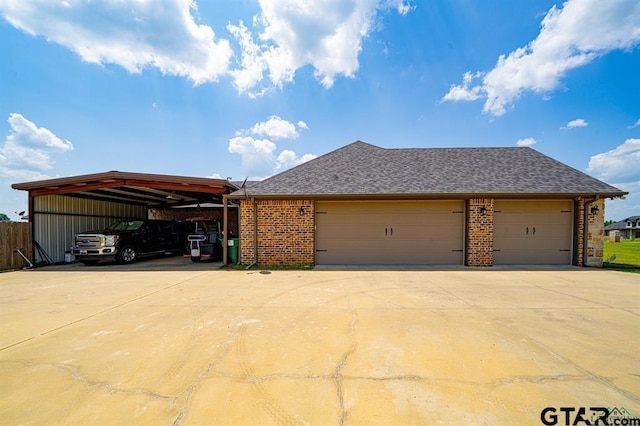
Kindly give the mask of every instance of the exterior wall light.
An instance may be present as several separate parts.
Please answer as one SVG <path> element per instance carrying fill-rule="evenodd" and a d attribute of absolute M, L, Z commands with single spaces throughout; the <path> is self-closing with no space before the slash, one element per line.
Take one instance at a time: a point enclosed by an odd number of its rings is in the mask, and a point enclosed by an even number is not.
<path fill-rule="evenodd" d="M 590 212 L 592 215 L 596 215 L 599 211 L 599 207 L 597 206 L 593 206 L 590 208 Z"/>
<path fill-rule="evenodd" d="M 299 210 L 299 214 L 302 215 L 304 215 L 305 211 L 305 207 L 303 206 L 301 206 Z"/>
<path fill-rule="evenodd" d="M 486 213 L 486 208 L 483 204 L 483 206 L 480 206 L 479 211 L 481 215 L 485 215 Z"/>

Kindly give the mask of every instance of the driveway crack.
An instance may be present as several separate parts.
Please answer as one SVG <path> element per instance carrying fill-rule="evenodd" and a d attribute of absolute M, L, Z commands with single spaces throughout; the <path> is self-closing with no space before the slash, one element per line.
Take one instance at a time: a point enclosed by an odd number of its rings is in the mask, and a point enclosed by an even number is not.
<path fill-rule="evenodd" d="M 348 359 L 352 353 L 357 349 L 357 342 L 355 338 L 356 326 L 359 320 L 357 312 L 349 299 L 349 304 L 351 305 L 352 313 L 351 321 L 349 327 L 349 335 L 351 339 L 351 345 L 342 356 L 339 363 L 336 366 L 334 370 L 333 378 L 337 391 L 337 395 L 340 411 L 340 415 L 339 422 L 340 426 L 344 426 L 346 418 L 348 414 L 348 410 L 345 406 L 344 397 L 344 387 L 343 389 L 341 370 L 347 365 Z"/>

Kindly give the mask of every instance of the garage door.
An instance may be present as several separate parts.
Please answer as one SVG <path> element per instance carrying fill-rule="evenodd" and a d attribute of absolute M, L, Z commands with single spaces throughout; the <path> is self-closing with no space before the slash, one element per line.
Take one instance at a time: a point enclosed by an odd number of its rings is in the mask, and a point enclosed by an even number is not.
<path fill-rule="evenodd" d="M 498 265 L 521 264 L 530 264 L 549 265 L 553 264 L 568 265 L 572 263 L 573 202 L 571 200 L 509 201 L 496 200 L 494 207 L 494 264 Z"/>
<path fill-rule="evenodd" d="M 404 202 L 391 201 L 387 202 L 316 202 L 316 264 L 423 264 L 440 265 L 463 264 L 464 220 L 464 201 L 454 201 Z"/>

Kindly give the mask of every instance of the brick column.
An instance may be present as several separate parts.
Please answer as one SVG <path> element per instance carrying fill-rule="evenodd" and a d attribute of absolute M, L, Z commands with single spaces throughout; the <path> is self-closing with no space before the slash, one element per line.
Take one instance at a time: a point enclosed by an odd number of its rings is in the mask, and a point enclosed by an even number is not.
<path fill-rule="evenodd" d="M 587 219 L 588 223 L 587 227 L 587 231 L 586 252 L 587 250 L 586 266 L 595 267 L 602 267 L 603 263 L 604 235 L 604 230 L 605 204 L 604 199 L 599 199 L 590 203 L 587 209 Z"/>
<path fill-rule="evenodd" d="M 467 215 L 466 224 L 467 228 L 466 251 L 466 262 L 467 266 L 493 266 L 493 260 L 494 219 L 494 199 L 471 199 L 467 201 Z"/>
<path fill-rule="evenodd" d="M 242 200 L 240 203 L 240 230 L 239 234 L 240 240 L 240 248 L 239 259 L 241 264 L 245 265 L 252 264 L 254 257 L 254 227 L 253 223 L 254 217 L 254 204 L 248 200 Z"/>
<path fill-rule="evenodd" d="M 576 221 L 577 221 L 575 229 L 577 233 L 576 240 L 576 266 L 584 266 L 584 258 L 585 240 L 584 236 L 585 232 L 585 199 L 580 199 L 577 203 Z"/>

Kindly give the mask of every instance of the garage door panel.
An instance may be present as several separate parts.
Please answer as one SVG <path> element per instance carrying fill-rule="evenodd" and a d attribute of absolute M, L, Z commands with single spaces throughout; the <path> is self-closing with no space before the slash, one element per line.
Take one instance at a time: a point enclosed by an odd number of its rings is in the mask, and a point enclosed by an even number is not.
<path fill-rule="evenodd" d="M 498 252 L 494 253 L 494 263 L 497 264 L 507 265 L 512 264 L 525 265 L 529 264 L 550 265 L 569 265 L 571 262 L 571 251 L 549 250 L 537 250 L 534 261 L 527 261 L 527 259 L 531 259 L 531 249 L 527 248 L 528 249 L 514 249 L 508 252 Z"/>
<path fill-rule="evenodd" d="M 494 207 L 494 264 L 571 264 L 572 257 L 573 213 L 573 202 L 569 200 L 514 201 L 510 200 L 496 200 Z"/>
<path fill-rule="evenodd" d="M 317 202 L 316 233 L 317 264 L 462 264 L 462 258 L 464 217 L 462 201 L 430 202 Z"/>

